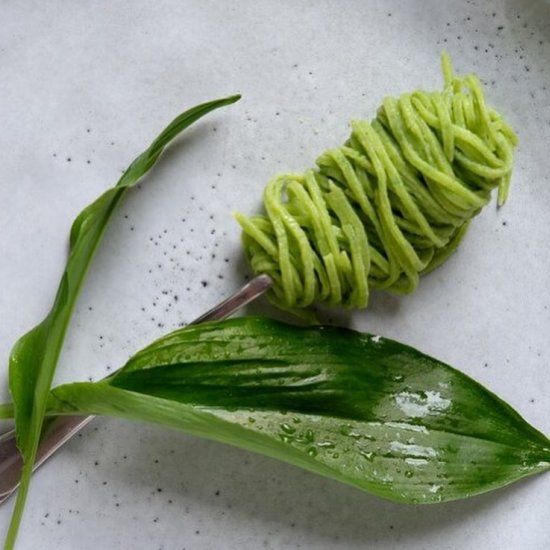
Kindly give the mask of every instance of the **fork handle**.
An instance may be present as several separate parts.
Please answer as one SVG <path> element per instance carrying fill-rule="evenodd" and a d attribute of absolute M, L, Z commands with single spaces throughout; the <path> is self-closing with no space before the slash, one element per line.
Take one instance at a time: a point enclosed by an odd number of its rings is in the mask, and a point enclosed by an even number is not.
<path fill-rule="evenodd" d="M 44 433 L 38 449 L 33 471 L 37 468 L 80 430 L 92 420 L 94 416 L 58 416 L 51 420 Z M 0 435 L 0 504 L 7 500 L 19 485 L 21 473 L 23 466 L 23 459 L 17 447 L 15 429 Z"/>
<path fill-rule="evenodd" d="M 92 420 L 94 416 L 64 416 L 53 417 L 48 423 L 41 438 L 33 471 L 34 471 L 62 446 Z M 23 466 L 23 459 L 17 447 L 15 429 L 0 435 L 0 504 L 7 500 L 19 485 L 21 473 Z M 259 275 L 252 280 L 228 298 L 195 320 L 190 324 L 196 324 L 207 321 L 224 319 L 268 290 L 273 284 L 272 279 L 267 275 Z"/>

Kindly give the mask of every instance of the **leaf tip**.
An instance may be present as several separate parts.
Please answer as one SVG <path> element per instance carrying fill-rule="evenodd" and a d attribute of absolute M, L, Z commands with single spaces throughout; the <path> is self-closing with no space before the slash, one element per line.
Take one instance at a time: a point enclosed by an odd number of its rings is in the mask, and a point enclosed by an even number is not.
<path fill-rule="evenodd" d="M 238 93 L 227 97 L 227 102 L 228 104 L 232 104 L 240 100 L 242 96 L 240 95 L 242 94 Z"/>

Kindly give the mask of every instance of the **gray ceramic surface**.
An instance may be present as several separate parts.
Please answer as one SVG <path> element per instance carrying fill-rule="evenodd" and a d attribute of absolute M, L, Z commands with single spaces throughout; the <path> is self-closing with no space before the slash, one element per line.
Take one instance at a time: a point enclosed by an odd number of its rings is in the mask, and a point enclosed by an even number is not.
<path fill-rule="evenodd" d="M 448 49 L 459 72 L 478 71 L 487 85 L 487 96 L 519 132 L 520 143 L 509 203 L 498 212 L 494 203 L 478 217 L 459 252 L 441 268 L 425 278 L 416 294 L 403 298 L 376 294 L 368 311 L 335 315 L 333 321 L 402 340 L 442 359 L 474 377 L 510 403 L 533 425 L 550 435 L 550 289 L 550 145 L 550 3 L 541 0 L 473 2 L 414 1 L 269 1 L 49 2 L 4 0 L 0 4 L 0 358 L 6 366 L 11 344 L 47 313 L 65 261 L 69 225 L 79 210 L 117 180 L 121 172 L 171 118 L 184 109 L 205 100 L 239 92 L 244 99 L 205 118 L 173 146 L 140 188 L 130 193 L 112 220 L 79 300 L 55 381 L 100 379 L 143 345 L 203 312 L 242 283 L 247 272 L 232 211 L 258 212 L 264 183 L 275 174 L 310 167 L 319 153 L 347 138 L 349 119 L 373 116 L 382 97 L 421 87 L 440 87 L 439 51 Z M 543 475 L 471 500 L 424 507 L 397 505 L 263 457 L 165 429 L 110 419 L 97 419 L 35 475 L 17 548 L 64 549 L 288 549 L 550 549 L 550 475 Z M 14 499 L 0 508 L 0 534 L 5 532 Z M 1 373 L 2 400 L 8 400 L 6 368 Z M 273 314 L 264 302 L 248 311 Z"/>

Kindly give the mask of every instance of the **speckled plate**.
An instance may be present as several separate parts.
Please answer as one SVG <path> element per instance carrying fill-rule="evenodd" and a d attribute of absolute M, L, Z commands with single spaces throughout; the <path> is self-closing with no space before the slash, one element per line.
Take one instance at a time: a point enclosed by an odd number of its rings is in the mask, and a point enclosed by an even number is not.
<path fill-rule="evenodd" d="M 6 365 L 11 343 L 46 314 L 65 261 L 69 224 L 79 210 L 117 180 L 121 171 L 175 114 L 201 101 L 237 92 L 244 94 L 241 102 L 210 115 L 187 133 L 117 212 L 92 267 L 68 335 L 56 382 L 101 378 L 152 339 L 197 316 L 241 284 L 246 273 L 232 211 L 257 212 L 264 183 L 276 173 L 310 167 L 319 152 L 346 139 L 350 118 L 372 117 L 382 97 L 421 87 L 440 87 L 439 56 L 443 47 L 451 53 L 458 72 L 477 71 L 486 83 L 489 100 L 508 117 L 521 139 L 509 203 L 499 211 L 491 205 L 477 220 L 458 254 L 426 279 L 410 298 L 376 295 L 369 310 L 339 316 L 339 322 L 399 339 L 458 367 L 495 391 L 541 431 L 550 434 L 549 306 L 550 240 L 550 74 L 550 3 L 539 0 L 472 2 L 417 1 L 218 2 L 208 1 L 60 2 L 2 2 L 0 44 L 0 285 L 0 355 Z M 63 549 L 129 548 L 142 549 L 278 548 L 353 549 L 498 548 L 540 550 L 550 548 L 550 475 L 544 475 L 471 500 L 427 507 L 395 505 L 276 461 L 164 429 L 98 418 L 34 476 L 18 548 Z M 13 502 L 0 508 L 0 530 L 5 533 Z M 264 303 L 257 303 L 251 311 L 273 313 Z M 0 385 L 7 400 L 7 374 L 4 368 Z"/>

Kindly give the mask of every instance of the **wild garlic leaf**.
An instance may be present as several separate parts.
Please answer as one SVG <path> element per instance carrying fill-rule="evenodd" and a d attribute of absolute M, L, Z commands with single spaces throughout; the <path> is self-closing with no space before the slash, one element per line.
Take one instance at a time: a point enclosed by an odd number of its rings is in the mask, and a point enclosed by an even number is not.
<path fill-rule="evenodd" d="M 550 441 L 519 416 L 511 407 L 469 377 L 435 359 L 398 342 L 340 328 L 317 327 L 301 328 L 262 318 L 242 318 L 187 327 L 162 338 L 132 357 L 122 370 L 102 382 L 69 384 L 53 389 L 49 405 L 49 414 L 65 413 L 102 414 L 157 423 L 268 455 L 391 500 L 409 503 L 432 503 L 467 497 L 494 489 L 550 468 Z"/>
<path fill-rule="evenodd" d="M 20 339 L 15 345 L 10 356 L 10 388 L 14 402 L 18 444 L 25 461 L 18 497 L 6 543 L 7 547 L 13 546 L 21 516 L 43 423 L 48 393 L 71 314 L 80 288 L 94 253 L 112 213 L 128 189 L 136 184 L 156 162 L 166 146 L 184 129 L 214 109 L 234 103 L 240 96 L 233 96 L 199 105 L 185 112 L 172 121 L 154 141 L 149 148 L 135 159 L 114 187 L 108 190 L 79 214 L 71 227 L 69 257 L 51 310 L 43 321 Z"/>

